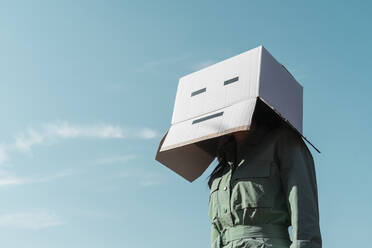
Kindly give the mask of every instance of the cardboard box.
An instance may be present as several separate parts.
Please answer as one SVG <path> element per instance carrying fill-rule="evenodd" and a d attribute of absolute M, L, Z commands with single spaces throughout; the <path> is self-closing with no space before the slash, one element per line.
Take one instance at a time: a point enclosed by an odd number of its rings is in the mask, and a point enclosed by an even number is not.
<path fill-rule="evenodd" d="M 302 135 L 303 105 L 303 88 L 287 70 L 283 65 L 277 62 L 262 45 L 241 54 L 225 60 L 183 77 L 179 80 L 172 120 L 170 128 L 161 141 L 155 159 L 191 182 L 200 176 L 215 158 L 215 151 L 217 147 L 217 138 L 238 131 L 249 130 L 258 97 L 268 105 L 298 132 Z"/>

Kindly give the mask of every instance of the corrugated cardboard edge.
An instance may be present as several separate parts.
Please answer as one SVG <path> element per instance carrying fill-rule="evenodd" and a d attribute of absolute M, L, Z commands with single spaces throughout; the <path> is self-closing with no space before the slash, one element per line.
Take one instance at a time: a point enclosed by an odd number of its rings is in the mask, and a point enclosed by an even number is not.
<path fill-rule="evenodd" d="M 162 147 L 163 142 L 168 133 L 168 130 L 167 132 L 164 136 L 159 146 L 158 153 L 161 152 L 167 151 L 195 143 L 206 140 L 223 136 L 232 133 L 240 131 L 246 131 L 250 129 L 250 125 L 244 125 L 234 128 L 232 128 L 216 134 L 208 135 L 204 136 L 184 142 L 178 143 L 170 146 L 164 147 Z M 319 153 L 321 153 L 321 151 L 314 145 L 299 131 L 290 123 L 288 119 L 284 118 L 277 110 L 261 97 L 256 97 L 262 101 L 276 113 L 287 125 L 297 133 L 309 144 Z"/>
<path fill-rule="evenodd" d="M 164 141 L 168 133 L 168 130 L 162 138 L 159 144 L 155 159 L 157 160 L 159 159 L 157 159 L 158 155 L 161 151 L 160 151 Z"/>
<path fill-rule="evenodd" d="M 250 125 L 245 125 L 234 128 L 232 128 L 216 134 L 208 135 L 204 136 L 194 139 L 184 142 L 178 143 L 174 145 L 168 146 L 163 148 L 161 147 L 160 148 L 158 152 L 162 152 L 167 151 L 178 148 L 179 147 L 188 145 L 202 141 L 210 139 L 215 138 L 226 135 L 232 133 L 240 131 L 245 131 L 250 129 Z M 167 134 L 163 137 L 162 141 L 164 140 Z M 161 145 L 162 145 L 163 142 L 161 142 Z"/>
<path fill-rule="evenodd" d="M 177 149 L 169 150 L 160 153 L 160 149 L 168 133 L 168 131 L 164 136 L 160 142 L 157 153 L 156 154 L 155 159 L 166 167 L 170 169 L 188 181 L 192 182 L 203 174 L 203 173 L 208 167 L 214 159 L 214 156 L 210 154 L 204 150 L 196 144 L 191 144 L 184 146 L 180 147 Z M 191 156 L 186 154 L 191 160 L 200 160 L 196 162 L 198 163 L 193 162 L 190 164 L 181 163 L 177 163 L 177 166 L 173 166 L 175 161 L 169 164 L 169 158 L 163 157 L 170 153 L 170 154 L 179 152 L 178 149 L 187 149 L 180 153 L 180 155 L 185 157 L 185 152 L 190 154 L 190 149 L 193 150 Z M 173 154 L 173 160 L 175 155 Z"/>

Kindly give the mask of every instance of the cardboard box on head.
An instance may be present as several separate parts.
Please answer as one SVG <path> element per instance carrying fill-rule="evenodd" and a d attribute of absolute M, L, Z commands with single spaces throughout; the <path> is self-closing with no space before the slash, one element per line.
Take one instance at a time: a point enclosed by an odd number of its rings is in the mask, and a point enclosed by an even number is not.
<path fill-rule="evenodd" d="M 171 124 L 170 128 L 161 141 L 155 159 L 191 182 L 200 176 L 210 164 L 214 160 L 219 141 L 219 137 L 239 131 L 249 130 L 258 99 L 262 100 L 302 136 L 303 102 L 303 88 L 287 70 L 284 66 L 277 62 L 262 45 L 246 52 L 182 77 L 179 81 Z"/>

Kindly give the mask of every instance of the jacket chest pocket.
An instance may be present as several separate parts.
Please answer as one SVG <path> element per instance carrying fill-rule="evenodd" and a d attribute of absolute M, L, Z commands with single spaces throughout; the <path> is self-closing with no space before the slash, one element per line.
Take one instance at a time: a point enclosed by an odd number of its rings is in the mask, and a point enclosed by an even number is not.
<path fill-rule="evenodd" d="M 209 214 L 210 222 L 212 223 L 216 221 L 218 216 L 218 191 L 220 183 L 222 178 L 220 177 L 215 179 L 214 179 L 213 183 L 212 183 L 210 191 L 209 204 Z"/>
<path fill-rule="evenodd" d="M 272 162 L 269 160 L 256 160 L 254 161 L 247 161 L 242 163 L 235 171 L 232 177 L 232 185 L 231 200 L 233 205 L 235 209 L 250 208 L 269 208 L 273 206 L 274 191 L 272 187 L 271 172 L 270 174 Z"/>

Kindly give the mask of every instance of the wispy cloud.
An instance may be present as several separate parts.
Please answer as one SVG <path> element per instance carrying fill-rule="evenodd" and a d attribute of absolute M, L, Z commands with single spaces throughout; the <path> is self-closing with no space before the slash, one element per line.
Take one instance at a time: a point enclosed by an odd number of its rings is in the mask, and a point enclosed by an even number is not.
<path fill-rule="evenodd" d="M 66 122 L 57 122 L 55 123 L 47 123 L 37 130 L 33 129 L 29 129 L 24 133 L 19 134 L 15 137 L 14 148 L 23 151 L 30 151 L 31 147 L 40 144 L 50 142 L 57 139 L 69 139 L 83 137 L 106 139 L 124 138 L 126 132 L 123 127 L 105 124 L 95 125 L 73 125 Z"/>
<path fill-rule="evenodd" d="M 86 126 L 72 125 L 66 122 L 60 122 L 58 123 L 53 123 L 45 124 L 44 129 L 46 134 L 60 138 L 70 138 L 83 137 L 104 138 L 124 138 L 126 132 L 123 127 L 111 125 L 106 124 Z"/>
<path fill-rule="evenodd" d="M 136 158 L 136 155 L 129 154 L 129 155 L 116 156 L 103 158 L 97 159 L 93 164 L 101 165 L 110 164 L 118 164 L 125 163 Z"/>
<path fill-rule="evenodd" d="M 31 147 L 37 144 L 38 144 L 42 143 L 45 139 L 45 137 L 37 132 L 33 130 L 28 130 L 28 132 L 26 135 L 24 134 L 17 135 L 15 138 L 14 147 L 19 150 L 26 151 L 30 151 Z"/>
<path fill-rule="evenodd" d="M 139 182 L 139 186 L 143 188 L 147 187 L 151 187 L 159 185 L 163 183 L 164 181 L 164 179 L 162 175 L 158 173 L 150 172 L 144 172 L 143 171 L 142 176 L 138 177 L 140 178 L 138 184 Z"/>
<path fill-rule="evenodd" d="M 158 137 L 160 134 L 156 131 L 148 128 L 144 128 L 142 129 L 138 132 L 138 136 L 143 139 L 150 139 Z"/>
<path fill-rule="evenodd" d="M 156 179 L 143 179 L 139 182 L 139 186 L 142 187 L 151 187 L 161 184 L 161 181 Z"/>
<path fill-rule="evenodd" d="M 0 228 L 14 228 L 21 229 L 38 230 L 58 226 L 63 224 L 62 220 L 55 213 L 51 212 L 41 211 L 43 212 L 31 213 L 14 213 L 0 214 Z"/>
<path fill-rule="evenodd" d="M 0 146 L 0 165 L 5 163 L 8 159 L 10 153 L 14 151 L 31 152 L 34 146 L 45 145 L 55 144 L 57 141 L 65 139 L 90 138 L 103 139 L 123 139 L 127 138 L 132 139 L 151 139 L 159 137 L 159 133 L 155 130 L 147 127 L 127 128 L 121 126 L 108 124 L 82 125 L 71 124 L 64 121 L 57 121 L 59 122 L 54 122 L 42 124 L 39 128 L 29 128 L 25 131 L 19 133 L 14 137 L 14 141 L 6 145 Z"/>
<path fill-rule="evenodd" d="M 71 171 L 63 171 L 65 172 L 60 172 L 52 175 L 35 177 L 19 177 L 8 175 L 7 173 L 4 175 L 0 175 L 0 187 L 14 186 L 27 184 L 40 183 L 53 181 L 73 174 L 73 172 Z"/>
<path fill-rule="evenodd" d="M 139 168 L 128 168 L 123 172 L 115 175 L 116 178 L 123 178 L 135 180 L 135 184 L 139 187 L 143 188 L 147 187 L 151 187 L 159 185 L 163 183 L 164 179 L 163 175 Z"/>

